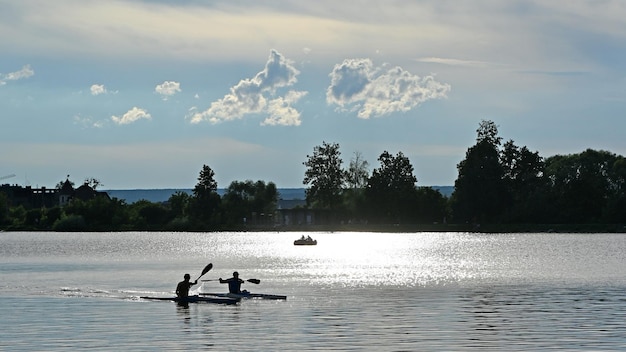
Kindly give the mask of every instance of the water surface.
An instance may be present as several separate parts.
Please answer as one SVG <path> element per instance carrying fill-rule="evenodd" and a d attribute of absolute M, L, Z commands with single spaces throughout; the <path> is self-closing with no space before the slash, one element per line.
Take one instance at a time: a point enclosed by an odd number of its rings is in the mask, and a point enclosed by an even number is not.
<path fill-rule="evenodd" d="M 524 350 L 626 350 L 626 236 L 619 234 L 558 234 L 376 233 L 310 233 L 318 242 L 318 246 L 292 246 L 299 233 L 44 233 L 0 233 L 0 350 L 47 351 L 85 350 L 164 351 L 197 349 L 266 351 L 339 350 L 403 351 Z M 287 301 L 247 300 L 234 307 L 195 303 L 185 308 L 169 302 L 148 302 L 137 298 L 142 295 L 172 296 L 177 282 L 188 272 L 194 280 L 209 261 L 215 266 L 203 279 L 227 278 L 236 269 L 244 279 L 259 278 L 262 284 L 245 283 L 249 291 L 288 295 Z M 225 286 L 209 280 L 195 291 L 225 291 Z"/>

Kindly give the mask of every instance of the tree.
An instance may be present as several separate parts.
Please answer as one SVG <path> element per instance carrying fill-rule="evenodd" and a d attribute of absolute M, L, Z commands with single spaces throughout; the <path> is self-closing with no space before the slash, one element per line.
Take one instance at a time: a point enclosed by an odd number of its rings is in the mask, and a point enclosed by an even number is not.
<path fill-rule="evenodd" d="M 613 162 L 609 171 L 609 183 L 610 193 L 608 198 L 606 207 L 603 213 L 603 218 L 605 222 L 614 223 L 626 223 L 626 159 L 622 156 L 616 156 L 615 161 Z"/>
<path fill-rule="evenodd" d="M 132 222 L 134 228 L 138 230 L 149 230 L 160 229 L 171 220 L 171 214 L 161 203 L 155 203 L 145 200 L 139 200 L 129 206 L 129 211 L 131 215 L 130 221 Z"/>
<path fill-rule="evenodd" d="M 396 156 L 391 155 L 388 151 L 384 151 L 378 159 L 382 165 L 378 168 L 374 169 L 370 178 L 365 192 L 367 201 L 373 208 L 370 209 L 370 214 L 373 218 L 377 218 L 381 221 L 392 222 L 408 221 L 412 219 L 412 206 L 415 205 L 416 197 L 416 187 L 417 179 L 413 173 L 413 167 L 408 158 L 404 156 L 402 152 L 398 152 Z"/>
<path fill-rule="evenodd" d="M 499 147 L 501 139 L 498 135 L 497 126 L 491 121 L 482 120 L 477 131 L 477 143 L 468 149 L 465 159 L 457 165 L 458 177 L 455 183 L 455 190 L 452 196 L 453 215 L 456 221 L 477 222 L 498 222 L 502 213 L 503 206 L 507 203 L 508 195 L 503 181 L 504 171 L 500 162 Z"/>
<path fill-rule="evenodd" d="M 105 185 L 101 183 L 101 181 L 95 178 L 91 177 L 92 178 L 86 178 L 84 182 L 84 184 L 88 185 L 89 186 L 93 189 L 96 190 L 96 188 L 100 186 L 104 186 Z"/>
<path fill-rule="evenodd" d="M 4 192 L 0 192 L 0 225 L 4 224 L 8 221 L 9 217 L 9 200 L 7 196 Z"/>
<path fill-rule="evenodd" d="M 357 151 L 351 160 L 348 168 L 345 173 L 346 182 L 348 187 L 344 190 L 343 201 L 343 207 L 347 213 L 346 215 L 352 220 L 356 220 L 362 216 L 366 208 L 365 191 L 369 177 L 369 163 L 365 160 L 363 158 L 361 153 Z"/>
<path fill-rule="evenodd" d="M 271 182 L 267 184 L 260 180 L 256 182 L 248 180 L 244 182 L 233 181 L 226 190 L 222 199 L 222 203 L 225 215 L 225 221 L 229 224 L 242 224 L 245 218 L 245 222 L 251 224 L 255 224 L 267 222 L 271 219 L 275 212 L 278 199 L 278 192 L 275 184 Z"/>
<path fill-rule="evenodd" d="M 214 171 L 207 165 L 203 165 L 203 166 L 199 174 L 198 181 L 193 190 L 193 193 L 196 198 L 200 198 L 206 195 L 217 191 L 217 183 L 214 179 L 215 175 Z"/>
<path fill-rule="evenodd" d="M 369 169 L 368 171 L 369 163 L 365 160 L 364 160 L 360 152 L 355 152 L 353 157 L 350 162 L 348 169 L 346 173 L 346 181 L 350 189 L 360 189 L 364 188 L 367 184 L 369 176 Z"/>
<path fill-rule="evenodd" d="M 221 200 L 219 195 L 217 192 L 217 182 L 214 180 L 215 172 L 208 166 L 204 164 L 199 174 L 198 181 L 193 190 L 193 195 L 190 201 L 190 216 L 205 226 L 214 227 L 220 223 L 220 208 Z"/>
<path fill-rule="evenodd" d="M 416 193 L 416 203 L 413 208 L 414 220 L 419 223 L 428 223 L 443 222 L 447 221 L 448 211 L 448 200 L 439 191 L 429 187 L 418 187 Z"/>
<path fill-rule="evenodd" d="M 588 149 L 582 153 L 570 155 L 557 155 L 546 159 L 546 176 L 550 183 L 553 214 L 554 220 L 567 223 L 594 223 L 600 221 L 609 203 L 608 200 L 616 201 L 619 197 L 620 181 L 619 172 L 614 172 L 619 164 L 619 157 L 607 151 L 599 151 Z"/>
<path fill-rule="evenodd" d="M 173 218 L 182 218 L 186 216 L 191 198 L 189 194 L 185 192 L 181 191 L 177 191 L 173 194 L 172 194 L 168 200 L 170 211 Z"/>
<path fill-rule="evenodd" d="M 308 160 L 303 163 L 307 168 L 303 184 L 309 186 L 305 191 L 307 203 L 320 208 L 336 209 L 341 202 L 342 198 L 343 185 L 345 180 L 345 174 L 341 167 L 342 161 L 340 158 L 339 144 L 336 143 L 330 144 L 323 142 L 322 146 L 315 146 L 313 155 L 307 155 Z"/>
<path fill-rule="evenodd" d="M 503 169 L 503 176 L 508 195 L 506 208 L 508 213 L 507 217 L 509 222 L 541 222 L 546 220 L 544 209 L 546 202 L 547 185 L 545 181 L 544 174 L 545 166 L 543 158 L 536 152 L 532 152 L 525 146 L 520 148 L 514 144 L 514 141 L 510 140 L 504 144 L 501 154 L 500 159 Z"/>

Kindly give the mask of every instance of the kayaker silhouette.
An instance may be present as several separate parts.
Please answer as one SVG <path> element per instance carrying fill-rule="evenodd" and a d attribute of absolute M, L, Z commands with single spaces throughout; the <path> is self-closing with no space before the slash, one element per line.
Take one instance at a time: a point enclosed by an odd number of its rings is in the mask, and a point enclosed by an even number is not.
<path fill-rule="evenodd" d="M 191 286 L 196 285 L 197 283 L 197 279 L 194 283 L 190 282 L 190 274 L 185 274 L 184 276 L 184 280 L 178 283 L 176 290 L 176 295 L 179 297 L 188 297 Z"/>
<path fill-rule="evenodd" d="M 242 293 L 241 288 L 241 284 L 245 282 L 243 280 L 239 278 L 239 275 L 237 271 L 235 271 L 232 278 L 226 279 L 219 278 L 219 282 L 222 283 L 227 283 L 229 287 L 229 293 L 239 294 Z"/>

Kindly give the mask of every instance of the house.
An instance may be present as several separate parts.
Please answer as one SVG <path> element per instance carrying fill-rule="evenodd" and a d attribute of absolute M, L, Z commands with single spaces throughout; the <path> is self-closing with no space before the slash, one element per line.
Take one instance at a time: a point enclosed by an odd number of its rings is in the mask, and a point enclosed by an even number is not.
<path fill-rule="evenodd" d="M 30 186 L 23 187 L 18 185 L 10 185 L 8 184 L 0 185 L 0 191 L 6 194 L 10 207 L 15 207 L 22 206 L 26 209 L 40 208 L 45 207 L 49 208 L 57 206 L 65 206 L 73 199 L 79 199 L 87 201 L 96 197 L 105 197 L 110 199 L 109 195 L 105 192 L 100 192 L 95 190 L 86 183 L 76 189 L 74 189 L 70 181 L 66 179 L 60 189 L 54 188 L 50 189 L 45 187 L 37 188 L 33 188 Z"/>

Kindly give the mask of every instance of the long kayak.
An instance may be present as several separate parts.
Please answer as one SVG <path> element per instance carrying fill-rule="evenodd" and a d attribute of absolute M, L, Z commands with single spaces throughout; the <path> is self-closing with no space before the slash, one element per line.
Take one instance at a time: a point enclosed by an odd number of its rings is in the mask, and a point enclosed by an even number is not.
<path fill-rule="evenodd" d="M 231 297 L 207 297 L 203 296 L 193 295 L 194 296 L 182 297 L 174 297 L 176 296 L 168 297 L 162 297 L 140 296 L 141 299 L 151 300 L 170 301 L 181 303 L 205 303 L 228 304 L 235 304 L 239 302 L 241 298 Z"/>
<path fill-rule="evenodd" d="M 273 300 L 286 300 L 288 296 L 282 295 L 265 294 L 257 293 L 247 293 L 243 292 L 238 294 L 234 293 L 200 293 L 198 294 L 204 297 L 211 296 L 221 298 L 221 297 L 226 298 L 236 299 L 249 298 L 253 298 Z"/>

